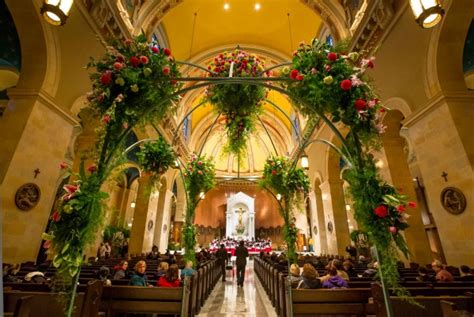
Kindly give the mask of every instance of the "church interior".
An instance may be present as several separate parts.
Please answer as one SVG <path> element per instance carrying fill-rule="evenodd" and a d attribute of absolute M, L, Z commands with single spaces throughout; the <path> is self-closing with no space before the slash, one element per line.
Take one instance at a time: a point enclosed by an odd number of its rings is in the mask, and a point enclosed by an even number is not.
<path fill-rule="evenodd" d="M 2 223 L 3 307 L 4 316 L 122 316 L 126 313 L 190 316 L 312 316 L 324 315 L 393 316 L 474 316 L 474 277 L 474 247 L 474 189 L 473 178 L 474 150 L 474 2 L 470 0 L 16 0 L 0 0 L 0 219 Z M 314 119 L 306 113 L 288 91 L 294 88 L 283 80 L 311 82 L 283 70 L 293 68 L 306 44 L 315 42 L 328 50 L 342 46 L 343 54 L 369 63 L 367 84 L 352 78 L 347 89 L 373 87 L 380 122 L 377 148 L 366 148 L 381 180 L 408 200 L 405 230 L 390 227 L 389 253 L 372 242 L 379 237 L 360 218 L 361 207 L 346 176 L 354 167 L 341 152 L 352 131 L 345 121 Z M 75 231 L 73 222 L 63 225 L 72 214 L 63 207 L 80 198 L 78 182 L 86 194 L 85 175 L 101 172 L 103 155 L 107 144 L 108 122 L 116 122 L 119 112 L 98 112 L 93 108 L 114 91 L 108 90 L 97 98 L 98 81 L 107 86 L 111 79 L 90 74 L 102 66 L 104 54 L 117 54 L 114 47 L 143 46 L 153 55 L 140 56 L 141 82 L 164 75 L 152 73 L 155 63 L 169 63 L 162 68 L 167 80 L 147 83 L 161 95 L 166 88 L 175 93 L 163 113 L 140 111 L 141 103 L 126 106 L 144 116 L 120 124 L 120 155 L 92 192 L 100 216 L 81 225 L 89 230 L 78 246 L 56 240 L 61 230 Z M 249 86 L 242 93 L 265 91 L 242 145 L 228 133 L 235 114 L 217 107 L 214 97 L 230 84 L 212 85 L 212 80 Z M 290 200 L 283 193 L 263 186 L 271 157 L 283 157 L 300 170 L 309 187 L 297 189 L 295 208 L 284 211 Z M 189 259 L 195 272 L 173 289 L 138 289 L 132 278 L 145 276 L 156 287 L 162 279 L 156 275 L 164 261 L 184 272 Z M 174 153 L 168 167 L 153 175 L 144 166 L 143 145 L 159 139 Z M 233 73 L 258 71 L 234 68 L 234 62 L 218 64 L 230 54 L 250 57 L 251 62 L 264 64 L 266 75 L 254 86 L 250 79 Z M 340 293 L 327 294 L 324 276 L 349 261 L 355 272 Z M 309 261 L 324 287 L 317 290 L 301 290 L 291 283 L 293 263 L 305 274 Z M 65 309 L 56 299 L 58 292 L 52 285 L 56 273 L 63 274 L 66 261 L 71 295 Z M 212 178 L 192 197 L 191 172 L 212 164 Z M 394 285 L 381 268 L 375 277 L 364 274 L 388 263 L 385 253 L 391 255 L 398 279 Z M 249 250 L 244 282 L 239 283 L 239 240 Z M 397 285 L 410 292 L 412 299 L 422 295 L 424 308 L 411 304 L 394 291 Z M 437 265 L 449 273 L 452 282 L 439 286 Z M 131 277 L 116 281 L 114 274 L 127 262 Z M 108 269 L 108 283 L 92 283 L 103 268 Z M 38 270 L 45 280 L 37 285 L 25 278 Z M 409 254 L 406 258 L 402 249 L 393 251 L 398 237 L 405 241 Z M 129 61 L 117 61 L 107 75 L 114 76 Z M 429 283 L 418 279 L 421 266 L 434 277 Z M 217 254 L 221 244 L 229 254 L 225 262 Z M 145 94 L 145 88 L 131 85 L 132 91 Z M 332 85 L 333 77 L 324 77 L 324 87 Z M 133 43 L 142 36 L 148 44 Z M 230 75 L 211 77 L 224 70 Z M 95 289 L 99 300 L 89 299 Z M 123 100 L 114 100 L 113 107 L 119 107 Z M 339 70 L 326 64 L 326 72 Z M 121 86 L 115 76 L 110 85 Z"/>

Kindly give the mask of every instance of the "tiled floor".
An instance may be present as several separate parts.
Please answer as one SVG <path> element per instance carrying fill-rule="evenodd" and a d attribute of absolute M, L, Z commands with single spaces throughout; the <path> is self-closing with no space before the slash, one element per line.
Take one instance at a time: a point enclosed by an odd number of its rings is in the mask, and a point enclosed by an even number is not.
<path fill-rule="evenodd" d="M 226 282 L 218 282 L 199 314 L 198 317 L 250 317 L 275 317 L 277 316 L 262 286 L 255 275 L 253 269 L 253 261 L 249 260 L 247 264 L 244 286 L 239 288 L 236 283 L 235 267 L 233 279 L 228 271 Z"/>

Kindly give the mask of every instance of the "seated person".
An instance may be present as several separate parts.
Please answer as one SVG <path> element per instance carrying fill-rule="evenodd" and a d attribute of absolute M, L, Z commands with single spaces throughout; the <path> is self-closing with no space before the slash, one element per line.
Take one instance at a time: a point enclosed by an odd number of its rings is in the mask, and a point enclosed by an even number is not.
<path fill-rule="evenodd" d="M 290 274 L 288 275 L 289 281 L 292 287 L 292 288 L 296 288 L 301 280 L 302 280 L 302 278 L 300 274 L 300 269 L 298 265 L 294 263 L 290 265 Z"/>
<path fill-rule="evenodd" d="M 419 267 L 418 270 L 418 275 L 416 278 L 417 281 L 424 282 L 432 282 L 434 281 L 434 277 L 428 273 L 428 271 L 426 267 Z"/>
<path fill-rule="evenodd" d="M 22 279 L 17 277 L 17 273 L 19 272 L 21 266 L 18 264 L 13 265 L 7 264 L 5 264 L 3 270 L 3 282 L 6 283 L 22 283 L 23 281 Z"/>
<path fill-rule="evenodd" d="M 452 282 L 454 279 L 451 273 L 446 270 L 440 260 L 434 260 L 432 263 L 432 268 L 434 271 L 436 275 L 435 276 L 436 281 L 441 282 Z"/>
<path fill-rule="evenodd" d="M 147 255 L 147 259 L 154 260 L 159 259 L 160 255 L 160 253 L 157 246 L 155 244 L 152 248 L 151 252 Z"/>
<path fill-rule="evenodd" d="M 321 288 L 321 282 L 318 277 L 319 277 L 318 273 L 311 264 L 307 263 L 303 265 L 303 271 L 301 275 L 302 278 L 300 282 L 298 283 L 297 288 L 300 289 L 316 289 Z"/>
<path fill-rule="evenodd" d="M 345 271 L 349 277 L 350 278 L 356 278 L 358 277 L 357 273 L 354 268 L 351 262 L 347 260 L 343 263 L 344 272 Z"/>
<path fill-rule="evenodd" d="M 126 261 L 121 261 L 118 265 L 114 267 L 114 271 L 115 271 L 113 278 L 114 279 L 122 279 L 126 278 L 129 274 L 128 273 L 128 262 Z"/>
<path fill-rule="evenodd" d="M 38 284 L 45 284 L 50 280 L 45 277 L 44 273 L 47 269 L 49 267 L 41 265 L 39 267 L 38 265 L 37 271 L 35 271 L 31 272 L 26 275 L 25 275 L 24 279 L 26 282 Z"/>
<path fill-rule="evenodd" d="M 163 276 L 165 276 L 167 271 L 169 268 L 169 264 L 167 262 L 163 261 L 159 264 L 157 271 L 155 275 L 157 279 L 158 279 Z"/>
<path fill-rule="evenodd" d="M 363 277 L 367 277 L 374 278 L 377 273 L 378 269 L 378 262 L 376 261 L 374 262 L 372 262 L 367 265 L 368 269 L 364 271 L 362 275 Z"/>
<path fill-rule="evenodd" d="M 471 273 L 471 268 L 466 265 L 461 265 L 460 267 L 460 271 L 461 275 L 460 280 L 465 281 L 474 281 L 474 274 Z"/>
<path fill-rule="evenodd" d="M 179 278 L 179 269 L 177 265 L 175 264 L 171 264 L 165 276 L 160 277 L 160 278 L 157 282 L 157 286 L 160 287 L 180 287 L 181 283 L 180 279 Z"/>
<path fill-rule="evenodd" d="M 97 278 L 98 280 L 103 281 L 105 287 L 106 286 L 110 286 L 112 285 L 110 279 L 108 278 L 109 276 L 110 271 L 108 267 L 104 266 L 101 266 L 98 273 Z"/>
<path fill-rule="evenodd" d="M 322 286 L 325 288 L 333 289 L 338 288 L 346 288 L 349 286 L 348 285 L 347 281 L 340 276 L 338 274 L 337 269 L 335 266 L 331 266 L 328 270 L 329 279 L 323 282 Z"/>
<path fill-rule="evenodd" d="M 184 279 L 186 277 L 191 277 L 192 275 L 195 271 L 193 268 L 193 262 L 191 261 L 187 261 L 185 267 L 181 272 L 181 278 Z"/>
<path fill-rule="evenodd" d="M 134 272 L 131 277 L 129 283 L 129 285 L 134 286 L 149 286 L 148 283 L 146 273 L 145 275 L 146 269 L 146 262 L 142 260 L 137 262 L 134 268 Z"/>

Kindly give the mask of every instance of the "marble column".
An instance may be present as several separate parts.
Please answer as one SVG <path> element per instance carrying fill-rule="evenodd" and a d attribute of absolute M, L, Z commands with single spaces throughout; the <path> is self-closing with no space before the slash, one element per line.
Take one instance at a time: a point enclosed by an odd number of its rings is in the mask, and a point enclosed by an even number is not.
<path fill-rule="evenodd" d="M 328 228 L 328 223 L 332 223 L 332 232 L 328 229 L 327 234 L 328 253 L 333 254 L 346 255 L 345 247 L 350 244 L 350 240 L 344 196 L 343 188 L 341 180 L 330 180 L 321 184 L 320 187 L 322 196 L 322 200 L 325 216 L 325 226 Z"/>
<path fill-rule="evenodd" d="M 173 193 L 166 189 L 160 191 L 156 215 L 154 237 L 154 245 L 157 245 L 160 251 L 161 252 L 165 252 L 168 247 L 169 231 L 170 226 L 171 206 L 171 200 Z"/>

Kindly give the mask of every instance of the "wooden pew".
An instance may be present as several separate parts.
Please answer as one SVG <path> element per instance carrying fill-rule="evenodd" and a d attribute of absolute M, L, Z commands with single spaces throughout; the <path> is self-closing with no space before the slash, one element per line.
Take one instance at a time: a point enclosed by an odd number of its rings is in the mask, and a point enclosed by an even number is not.
<path fill-rule="evenodd" d="M 455 303 L 451 301 L 443 300 L 440 301 L 443 317 L 463 317 L 472 316 L 473 312 L 472 302 L 471 304 L 470 311 L 469 311 L 465 309 L 460 309 L 460 307 Z"/>
<path fill-rule="evenodd" d="M 186 287 L 172 288 L 125 286 L 106 286 L 103 291 L 100 310 L 105 311 L 107 317 L 111 317 L 116 315 L 116 313 L 149 313 L 166 314 L 178 316 L 187 316 L 189 303 L 189 283 Z"/>

